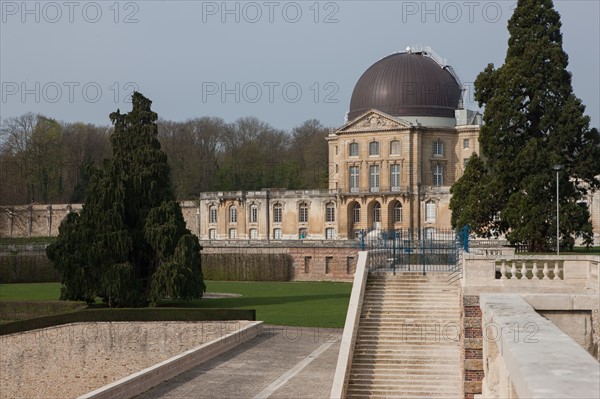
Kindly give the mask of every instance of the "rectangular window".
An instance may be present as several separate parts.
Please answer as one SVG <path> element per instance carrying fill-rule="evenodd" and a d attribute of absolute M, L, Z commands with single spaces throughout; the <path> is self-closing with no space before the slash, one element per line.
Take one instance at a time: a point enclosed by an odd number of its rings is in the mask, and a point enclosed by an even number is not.
<path fill-rule="evenodd" d="M 357 166 L 350 166 L 349 169 L 349 182 L 350 192 L 358 192 L 359 190 L 359 167 Z"/>
<path fill-rule="evenodd" d="M 303 228 L 299 229 L 299 239 L 302 239 L 307 238 L 308 234 L 308 232 L 306 228 Z"/>
<path fill-rule="evenodd" d="M 326 239 L 333 239 L 334 237 L 334 229 L 332 228 L 326 228 L 325 233 Z"/>
<path fill-rule="evenodd" d="M 379 177 L 379 166 L 377 165 L 371 165 L 369 169 L 370 171 L 369 185 L 371 193 L 372 192 L 379 192 L 379 186 L 380 182 Z"/>
<path fill-rule="evenodd" d="M 233 228 L 229 230 L 229 239 L 236 239 L 237 237 L 237 230 Z"/>
<path fill-rule="evenodd" d="M 443 166 L 438 164 L 434 166 L 433 179 L 433 185 L 437 187 L 439 187 L 443 185 Z"/>
<path fill-rule="evenodd" d="M 436 156 L 443 156 L 444 149 L 443 148 L 443 142 L 440 140 L 433 142 L 433 155 Z"/>
<path fill-rule="evenodd" d="M 426 205 L 426 221 L 429 222 L 435 222 L 436 218 L 436 204 L 433 202 L 427 202 Z"/>
<path fill-rule="evenodd" d="M 470 145 L 470 140 L 468 139 L 463 139 L 463 149 L 469 149 Z"/>
<path fill-rule="evenodd" d="M 214 224 L 218 223 L 217 222 L 217 210 L 216 206 L 211 206 L 209 210 L 209 223 Z"/>
<path fill-rule="evenodd" d="M 370 143 L 369 144 L 369 156 L 378 156 L 379 154 L 379 142 L 374 141 Z"/>
<path fill-rule="evenodd" d="M 300 207 L 299 222 L 302 223 L 308 223 L 308 207 L 305 205 L 301 205 Z"/>
<path fill-rule="evenodd" d="M 250 223 L 257 223 L 258 221 L 258 208 L 256 205 L 252 205 L 250 211 Z"/>
<path fill-rule="evenodd" d="M 282 230 L 279 228 L 275 228 L 273 231 L 273 235 L 274 239 L 278 239 L 276 240 L 282 239 Z"/>
<path fill-rule="evenodd" d="M 209 239 L 214 239 L 218 238 L 216 236 L 216 229 L 210 229 L 209 232 Z"/>
<path fill-rule="evenodd" d="M 350 143 L 349 148 L 349 156 L 352 157 L 356 157 L 360 154 L 359 153 L 358 143 Z"/>
<path fill-rule="evenodd" d="M 250 239 L 258 239 L 258 230 L 256 229 L 250 229 Z"/>
<path fill-rule="evenodd" d="M 353 209 L 353 223 L 359 223 L 360 221 L 360 205 L 356 204 Z"/>
<path fill-rule="evenodd" d="M 327 204 L 326 209 L 326 222 L 331 223 L 335 222 L 335 207 L 334 205 L 330 203 L 331 204 Z"/>
<path fill-rule="evenodd" d="M 390 183 L 391 191 L 395 192 L 400 191 L 400 165 L 396 164 L 392 164 L 390 167 Z"/>
<path fill-rule="evenodd" d="M 310 271 L 310 266 L 312 258 L 313 257 L 308 256 L 306 257 L 304 257 L 304 273 L 309 273 Z"/>
<path fill-rule="evenodd" d="M 394 140 L 390 142 L 390 155 L 400 155 L 401 150 L 400 145 L 400 141 L 398 140 Z"/>
<path fill-rule="evenodd" d="M 328 256 L 326 257 L 325 258 L 325 274 L 327 274 L 331 273 L 331 270 L 333 258 L 334 257 Z"/>
<path fill-rule="evenodd" d="M 237 211 L 235 207 L 233 206 L 231 206 L 229 211 L 229 222 L 233 224 L 233 223 L 237 223 Z"/>
<path fill-rule="evenodd" d="M 352 268 L 354 261 L 354 257 L 347 257 L 346 262 L 346 274 L 351 274 L 353 267 Z"/>
<path fill-rule="evenodd" d="M 433 240 L 433 239 L 435 236 L 435 228 L 430 227 L 425 229 L 425 236 L 427 240 Z"/>
<path fill-rule="evenodd" d="M 274 223 L 282 223 L 282 208 L 280 205 L 276 205 L 274 208 Z"/>

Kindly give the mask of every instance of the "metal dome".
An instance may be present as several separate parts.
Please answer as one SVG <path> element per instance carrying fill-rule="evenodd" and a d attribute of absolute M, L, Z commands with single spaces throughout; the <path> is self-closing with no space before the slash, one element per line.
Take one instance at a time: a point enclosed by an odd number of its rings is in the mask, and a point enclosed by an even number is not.
<path fill-rule="evenodd" d="M 352 120 L 371 109 L 375 109 L 394 116 L 425 116 L 454 118 L 455 110 L 459 108 L 462 91 L 462 86 L 452 69 L 440 61 L 434 53 L 424 51 L 414 52 L 407 48 L 407 52 L 393 54 L 380 60 L 367 69 L 360 78 L 355 86 L 351 99 L 348 120 Z"/>

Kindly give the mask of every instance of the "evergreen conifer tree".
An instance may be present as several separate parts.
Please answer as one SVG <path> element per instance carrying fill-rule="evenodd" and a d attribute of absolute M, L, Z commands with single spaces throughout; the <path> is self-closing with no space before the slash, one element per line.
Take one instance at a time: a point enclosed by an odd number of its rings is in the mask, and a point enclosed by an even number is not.
<path fill-rule="evenodd" d="M 561 242 L 571 247 L 574 242 L 573 236 L 581 236 L 588 244 L 592 238 L 588 207 L 580 201 L 588 190 L 600 188 L 600 136 L 597 129 L 590 129 L 590 118 L 584 115 L 585 107 L 573 93 L 567 55 L 563 50 L 560 15 L 554 10 L 552 0 L 519 0 L 515 11 L 508 24 L 510 36 L 504 65 L 497 69 L 490 63 L 477 78 L 475 84 L 475 96 L 480 106 L 485 106 L 480 137 L 481 153 L 485 166 L 478 162 L 469 162 L 464 174 L 452 188 L 452 223 L 456 228 L 468 222 L 478 234 L 497 235 L 506 233 L 510 242 L 527 244 L 530 251 L 548 250 L 555 247 L 556 205 L 556 176 L 553 167 L 561 164 L 562 170 L 559 174 L 560 228 Z"/>
<path fill-rule="evenodd" d="M 175 200 L 170 181 L 170 172 L 166 157 L 157 138 L 157 114 L 151 110 L 151 101 L 136 91 L 132 98 L 133 111 L 122 115 L 118 110 L 110 115 L 115 130 L 110 137 L 114 157 L 105 161 L 102 168 L 91 170 L 83 208 L 79 214 L 71 213 L 60 226 L 58 240 L 47 248 L 47 255 L 62 275 L 61 299 L 94 301 L 98 296 L 111 307 L 130 307 L 145 306 L 165 298 L 178 299 L 201 298 L 205 288 L 201 269 L 199 240 L 186 227 L 181 208 Z"/>

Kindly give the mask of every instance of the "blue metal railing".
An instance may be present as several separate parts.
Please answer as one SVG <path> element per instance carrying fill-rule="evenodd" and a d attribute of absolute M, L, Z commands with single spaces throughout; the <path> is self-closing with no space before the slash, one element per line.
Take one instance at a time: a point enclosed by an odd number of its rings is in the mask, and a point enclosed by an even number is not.
<path fill-rule="evenodd" d="M 394 272 L 420 271 L 424 274 L 429 271 L 449 272 L 455 273 L 460 265 L 460 259 L 461 251 L 468 251 L 468 226 L 457 231 L 449 229 L 424 229 L 380 230 L 361 231 L 358 240 L 363 251 L 370 250 L 370 270 L 385 270 Z"/>

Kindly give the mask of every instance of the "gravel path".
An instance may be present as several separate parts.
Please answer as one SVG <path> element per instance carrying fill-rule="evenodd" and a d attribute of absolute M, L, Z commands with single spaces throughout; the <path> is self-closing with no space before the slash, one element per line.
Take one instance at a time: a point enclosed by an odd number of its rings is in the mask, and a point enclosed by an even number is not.
<path fill-rule="evenodd" d="M 17 398 L 38 399 L 55 398 L 74 398 L 160 362 L 178 354 L 241 328 L 248 323 L 244 321 L 220 322 L 121 322 L 77 323 L 4 336 L 0 336 L 0 399 Z"/>

